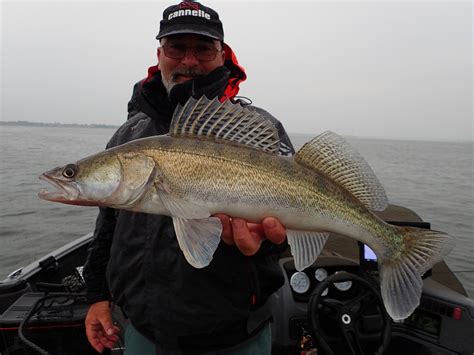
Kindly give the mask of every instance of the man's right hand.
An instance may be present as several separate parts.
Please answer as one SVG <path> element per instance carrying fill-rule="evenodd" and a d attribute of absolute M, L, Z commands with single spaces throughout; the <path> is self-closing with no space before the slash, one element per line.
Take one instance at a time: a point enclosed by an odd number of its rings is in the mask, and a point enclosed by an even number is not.
<path fill-rule="evenodd" d="M 100 353 L 102 353 L 105 347 L 112 348 L 115 343 L 118 339 L 118 335 L 121 330 L 113 324 L 109 301 L 101 301 L 91 305 L 86 316 L 85 323 L 86 333 L 88 340 L 94 349 Z"/>

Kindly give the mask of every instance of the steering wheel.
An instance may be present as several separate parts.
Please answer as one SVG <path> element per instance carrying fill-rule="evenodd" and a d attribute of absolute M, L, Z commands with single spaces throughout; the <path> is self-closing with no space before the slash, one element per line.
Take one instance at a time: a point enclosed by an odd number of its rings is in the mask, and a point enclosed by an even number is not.
<path fill-rule="evenodd" d="M 380 292 L 371 282 L 357 275 L 342 271 L 328 277 L 317 285 L 311 296 L 308 305 L 308 318 L 311 324 L 314 337 L 317 341 L 320 348 L 325 355 L 348 354 L 358 355 L 369 354 L 382 355 L 387 349 L 390 341 L 391 329 L 391 319 L 385 309 Z M 332 284 L 347 281 L 352 281 L 351 293 L 347 291 L 337 291 Z M 328 290 L 327 296 L 321 295 Z"/>

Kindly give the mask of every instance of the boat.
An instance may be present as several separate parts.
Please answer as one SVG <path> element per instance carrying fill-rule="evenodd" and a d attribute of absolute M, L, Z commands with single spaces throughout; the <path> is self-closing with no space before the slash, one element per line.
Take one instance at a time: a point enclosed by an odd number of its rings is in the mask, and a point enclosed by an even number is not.
<path fill-rule="evenodd" d="M 284 253 L 279 260 L 285 279 L 285 284 L 272 296 L 269 304 L 273 310 L 272 335 L 272 355 L 389 354 L 474 354 L 474 300 L 468 297 L 465 289 L 444 261 L 437 264 L 423 276 L 423 288 L 420 304 L 411 316 L 402 321 L 393 322 L 385 310 L 380 295 L 376 260 L 369 247 L 341 235 L 332 234 L 322 253 L 313 265 L 301 272 L 296 271 L 293 260 L 289 253 Z M 85 297 L 82 269 L 92 237 L 90 233 L 71 242 L 32 263 L 12 272 L 0 285 L 0 355 L 43 354 L 96 354 L 85 338 L 84 321 L 88 306 Z M 422 220 L 415 212 L 400 206 L 390 205 L 385 211 L 379 213 L 379 217 L 394 225 L 430 228 L 430 223 Z M 113 311 L 114 321 L 124 330 L 127 320 L 116 307 Z M 122 354 L 125 347 L 121 338 L 108 354 Z"/>

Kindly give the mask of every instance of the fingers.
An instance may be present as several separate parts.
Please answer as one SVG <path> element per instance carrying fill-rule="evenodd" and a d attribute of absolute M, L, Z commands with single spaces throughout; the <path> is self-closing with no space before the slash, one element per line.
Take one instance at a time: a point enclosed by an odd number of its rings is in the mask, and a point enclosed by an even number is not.
<path fill-rule="evenodd" d="M 231 222 L 233 237 L 234 242 L 237 247 L 244 255 L 249 256 L 254 255 L 259 249 L 264 237 L 255 232 L 251 232 L 245 220 L 237 218 L 233 218 Z"/>
<path fill-rule="evenodd" d="M 214 216 L 219 218 L 222 224 L 222 228 L 221 239 L 227 244 L 231 246 L 237 246 L 238 248 L 243 254 L 248 256 L 253 255 L 258 251 L 262 238 L 259 236 L 263 234 L 263 230 L 260 225 L 254 224 L 248 224 L 252 227 L 248 228 L 246 221 L 239 219 L 232 219 L 228 216 L 223 214 L 218 214 Z"/>
<path fill-rule="evenodd" d="M 97 352 L 102 353 L 104 350 L 105 349 L 101 342 L 100 342 L 98 338 L 93 338 L 89 339 L 88 337 L 89 342 L 91 345 Z"/>
<path fill-rule="evenodd" d="M 96 325 L 92 324 L 88 324 L 86 320 L 86 334 L 89 342 L 94 349 L 100 353 L 104 352 L 105 346 L 109 342 L 101 340 L 104 338 L 103 333 L 101 326 Z"/>
<path fill-rule="evenodd" d="M 105 347 L 112 348 L 114 344 L 118 339 L 119 328 L 113 324 L 110 309 L 107 301 L 102 301 L 91 305 L 88 311 L 85 322 L 86 334 L 91 346 L 97 351 L 101 353 Z"/>
<path fill-rule="evenodd" d="M 235 245 L 233 235 L 232 228 L 229 216 L 222 214 L 218 214 L 214 216 L 218 218 L 221 220 L 222 228 L 221 239 L 227 244 L 233 246 Z"/>
<path fill-rule="evenodd" d="M 108 310 L 98 314 L 98 319 L 99 321 L 105 337 L 110 337 L 114 336 L 117 332 L 117 328 L 113 323 L 110 310 Z"/>
<path fill-rule="evenodd" d="M 286 238 L 286 229 L 279 221 L 279 220 L 273 217 L 268 217 L 264 218 L 261 224 L 253 223 L 248 223 L 244 220 L 239 218 L 230 218 L 229 216 L 222 214 L 218 214 L 214 216 L 220 219 L 222 227 L 221 239 L 227 244 L 231 246 L 236 246 L 245 256 L 251 256 L 258 252 L 259 249 L 263 240 L 268 239 L 271 243 L 278 244 L 283 243 Z"/>
<path fill-rule="evenodd" d="M 275 244 L 280 244 L 284 242 L 286 238 L 286 228 L 280 223 L 278 219 L 271 217 L 266 217 L 262 222 L 263 227 L 265 236 L 269 241 Z"/>
<path fill-rule="evenodd" d="M 93 342 L 97 345 L 98 345 L 99 349 L 110 348 L 112 348 L 115 343 L 118 339 L 117 335 L 113 336 L 107 334 L 103 331 L 102 327 L 98 327 L 94 329 L 92 329 L 93 335 Z"/>
<path fill-rule="evenodd" d="M 265 234 L 262 224 L 252 223 L 247 223 L 249 229 L 251 233 L 255 233 L 259 235 L 264 236 Z"/>

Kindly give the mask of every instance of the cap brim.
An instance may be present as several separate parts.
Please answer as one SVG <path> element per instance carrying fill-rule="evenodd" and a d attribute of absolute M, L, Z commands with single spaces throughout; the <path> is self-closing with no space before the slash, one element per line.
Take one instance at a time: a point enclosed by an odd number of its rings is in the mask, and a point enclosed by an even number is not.
<path fill-rule="evenodd" d="M 213 31 L 206 27 L 202 26 L 191 25 L 187 25 L 186 28 L 183 28 L 183 25 L 178 25 L 180 26 L 171 27 L 159 33 L 156 37 L 156 39 L 160 39 L 169 36 L 179 34 L 196 34 L 206 36 L 218 40 L 223 41 L 223 37 L 217 32 Z"/>

